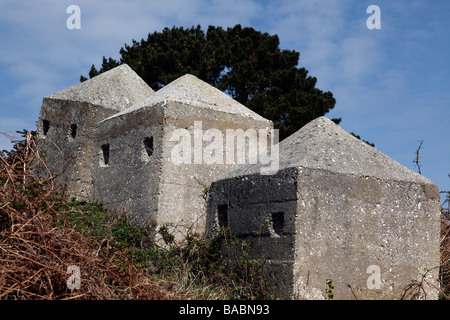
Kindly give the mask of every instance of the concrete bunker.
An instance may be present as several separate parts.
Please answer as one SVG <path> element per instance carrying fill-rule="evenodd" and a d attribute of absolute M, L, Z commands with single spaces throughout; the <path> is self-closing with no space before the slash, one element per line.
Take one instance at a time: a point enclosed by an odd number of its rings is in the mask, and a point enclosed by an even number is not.
<path fill-rule="evenodd" d="M 333 279 L 335 299 L 354 299 L 353 292 L 360 299 L 400 299 L 403 290 L 423 273 L 425 268 L 430 269 L 427 278 L 432 284 L 436 284 L 440 255 L 439 248 L 440 212 L 438 188 L 428 179 L 409 170 L 372 147 L 346 132 L 325 117 L 320 117 L 305 126 L 279 144 L 280 158 L 280 169 L 272 175 L 260 175 L 259 164 L 238 166 L 211 184 L 207 220 L 207 231 L 212 237 L 220 227 L 225 226 L 223 205 L 227 203 L 227 216 L 228 228 L 242 241 L 254 238 L 251 231 L 260 230 L 264 226 L 257 241 L 252 242 L 251 258 L 257 260 L 266 259 L 266 274 L 275 291 L 283 298 L 312 299 L 325 299 L 326 279 Z M 368 285 L 374 265 L 380 272 L 377 286 Z M 427 298 L 436 299 L 439 292 L 431 286 L 426 286 Z M 224 250 L 224 258 L 233 263 L 232 258 Z"/>
<path fill-rule="evenodd" d="M 428 267 L 431 284 L 436 279 L 439 262 L 439 191 L 431 181 L 409 170 L 346 132 L 324 117 L 317 118 L 279 144 L 279 166 L 273 171 L 262 171 L 267 163 L 254 161 L 271 144 L 273 123 L 248 109 L 215 88 L 191 75 L 182 76 L 155 93 L 127 65 L 122 65 L 87 81 L 44 98 L 38 122 L 38 145 L 44 156 L 50 172 L 60 172 L 59 180 L 70 196 L 81 200 L 100 201 L 111 209 L 126 211 L 132 223 L 150 231 L 157 239 L 156 228 L 166 223 L 179 240 L 190 230 L 211 235 L 221 228 L 228 228 L 242 240 L 257 239 L 251 251 L 251 259 L 267 258 L 266 274 L 274 289 L 284 298 L 317 299 L 324 298 L 325 279 L 333 279 L 336 299 L 353 299 L 351 288 L 358 298 L 397 299 L 402 290 Z M 427 289 L 428 298 L 437 298 L 437 291 L 431 287 Z M 374 285 L 368 285 L 374 271 L 379 273 Z M 247 164 L 238 166 L 243 159 L 249 159 Z M 233 262 L 225 250 L 223 256 Z M 257 130 L 264 133 L 256 139 Z M 231 152 L 220 158 L 231 147 Z M 205 197 L 209 185 L 209 198 Z"/>
<path fill-rule="evenodd" d="M 158 237 L 157 231 L 159 226 L 168 223 L 170 231 L 180 240 L 190 230 L 204 234 L 206 216 L 205 188 L 219 176 L 237 165 L 232 163 L 210 161 L 222 156 L 220 148 L 212 150 L 208 149 L 216 139 L 223 139 L 230 129 L 245 131 L 259 129 L 266 130 L 262 139 L 269 140 L 273 124 L 234 100 L 222 92 L 192 75 L 185 75 L 175 80 L 144 100 L 98 123 L 96 130 L 95 142 L 98 147 L 106 144 L 110 145 L 109 166 L 102 166 L 102 161 L 94 161 L 95 165 L 93 171 L 94 199 L 103 203 L 109 208 L 123 208 L 128 214 L 132 223 L 142 228 L 150 231 L 152 237 Z M 250 157 L 257 156 L 257 150 L 249 148 L 246 155 Z M 183 161 L 176 161 L 181 152 Z M 234 149 L 234 156 L 242 151 Z M 116 181 L 112 185 L 107 181 Z"/>
<path fill-rule="evenodd" d="M 59 173 L 57 180 L 60 187 L 66 190 L 69 197 L 75 197 L 81 200 L 93 200 L 92 171 L 95 151 L 94 134 L 95 128 L 98 122 L 142 100 L 154 92 L 131 68 L 124 64 L 79 84 L 63 90 L 44 98 L 39 117 L 37 129 L 38 135 L 38 145 L 50 172 Z M 43 170 L 44 175 L 48 170 Z"/>

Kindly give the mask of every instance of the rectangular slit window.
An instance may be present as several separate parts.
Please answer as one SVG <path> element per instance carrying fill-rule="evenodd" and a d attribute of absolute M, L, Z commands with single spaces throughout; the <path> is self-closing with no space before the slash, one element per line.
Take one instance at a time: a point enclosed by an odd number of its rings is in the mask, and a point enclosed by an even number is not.
<path fill-rule="evenodd" d="M 224 227 L 228 227 L 228 205 L 224 204 L 225 205 L 218 205 L 217 210 L 218 216 L 218 220 L 219 226 L 220 228 Z"/>
<path fill-rule="evenodd" d="M 145 151 L 149 158 L 150 157 L 151 157 L 153 153 L 154 149 L 153 141 L 153 137 L 145 137 L 143 141 Z"/>
<path fill-rule="evenodd" d="M 103 163 L 104 165 L 108 165 L 109 163 L 109 156 L 110 146 L 109 144 L 105 144 L 101 146 L 102 153 L 103 157 Z"/>
<path fill-rule="evenodd" d="M 278 235 L 282 235 L 284 228 L 284 213 L 282 212 L 275 212 L 277 213 L 272 213 L 272 223 L 273 231 Z"/>
<path fill-rule="evenodd" d="M 71 128 L 70 130 L 71 136 L 74 140 L 75 139 L 77 132 L 77 125 L 75 124 L 71 124 Z"/>
<path fill-rule="evenodd" d="M 44 136 L 47 135 L 50 127 L 50 122 L 48 120 L 44 120 L 42 121 L 43 127 L 43 132 Z"/>

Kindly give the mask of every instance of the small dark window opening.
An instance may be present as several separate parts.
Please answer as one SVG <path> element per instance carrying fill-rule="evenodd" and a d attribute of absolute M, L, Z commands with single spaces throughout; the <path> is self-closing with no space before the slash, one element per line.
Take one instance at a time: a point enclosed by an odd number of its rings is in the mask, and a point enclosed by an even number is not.
<path fill-rule="evenodd" d="M 71 124 L 71 136 L 74 140 L 75 139 L 77 132 L 77 125 L 75 124 Z"/>
<path fill-rule="evenodd" d="M 104 165 L 108 165 L 109 163 L 109 154 L 110 146 L 109 144 L 105 144 L 101 146 L 102 151 L 103 155 L 103 161 Z"/>
<path fill-rule="evenodd" d="M 153 137 L 145 137 L 143 141 L 145 149 L 146 152 L 149 157 L 151 157 L 153 153 L 154 149 L 153 142 Z"/>
<path fill-rule="evenodd" d="M 277 213 L 272 213 L 272 221 L 273 229 L 276 234 L 280 235 L 283 233 L 284 225 L 284 213 L 282 212 L 275 212 Z"/>
<path fill-rule="evenodd" d="M 50 122 L 47 120 L 43 120 L 42 125 L 43 123 L 43 134 L 46 135 L 47 135 L 48 132 L 50 127 Z"/>
<path fill-rule="evenodd" d="M 217 209 L 218 213 L 218 218 L 219 226 L 220 228 L 224 227 L 228 227 L 228 205 L 224 204 L 225 205 L 218 205 Z"/>

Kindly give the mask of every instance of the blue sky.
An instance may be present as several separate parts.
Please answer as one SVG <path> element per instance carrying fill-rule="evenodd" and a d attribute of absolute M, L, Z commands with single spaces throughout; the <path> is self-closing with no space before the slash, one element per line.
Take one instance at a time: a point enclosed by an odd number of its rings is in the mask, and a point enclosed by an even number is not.
<path fill-rule="evenodd" d="M 144 38 L 150 33 L 174 26 L 190 27 L 199 24 L 205 29 L 210 25 L 229 27 L 239 24 L 280 36 L 280 49 L 292 49 L 300 52 L 299 66 L 305 67 L 318 81 L 317 88 L 333 92 L 337 102 L 335 108 L 325 116 L 342 118 L 341 127 L 350 132 L 355 132 L 364 139 L 375 143 L 376 148 L 412 170 L 417 171 L 413 159 L 420 140 L 424 140 L 420 155 L 422 174 L 437 184 L 441 190 L 450 190 L 450 135 L 449 131 L 450 107 L 450 1 L 402 0 L 373 0 L 369 1 L 331 0 L 260 1 L 252 0 L 171 0 L 159 1 L 137 0 L 0 0 L 0 131 L 12 134 L 21 129 L 34 130 L 43 97 L 79 83 L 80 74 L 87 76 L 91 65 L 100 66 L 102 56 L 119 58 L 119 50 L 126 43 Z M 66 11 L 69 5 L 78 5 L 81 10 L 81 30 L 69 30 L 65 24 L 70 15 Z M 365 10 L 372 4 L 379 6 L 381 13 L 381 29 L 368 30 L 366 22 L 370 15 Z M 0 136 L 0 149 L 11 149 L 8 140 Z"/>

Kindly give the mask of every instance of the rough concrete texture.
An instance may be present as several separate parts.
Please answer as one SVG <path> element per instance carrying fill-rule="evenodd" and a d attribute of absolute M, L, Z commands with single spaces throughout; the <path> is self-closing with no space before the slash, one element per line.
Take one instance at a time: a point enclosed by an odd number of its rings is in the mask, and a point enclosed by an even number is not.
<path fill-rule="evenodd" d="M 142 228 L 147 229 L 155 225 L 158 208 L 159 181 L 162 163 L 163 121 L 163 108 L 153 108 L 144 112 L 131 114 L 127 117 L 116 117 L 112 120 L 101 122 L 97 127 L 95 139 L 95 152 L 93 173 L 94 199 L 102 203 L 110 209 L 124 210 L 128 215 L 132 223 Z M 153 149 L 148 153 L 145 144 L 146 138 L 153 140 Z M 105 155 L 109 156 L 105 162 Z M 105 151 L 105 146 L 109 147 Z"/>
<path fill-rule="evenodd" d="M 426 273 L 426 280 L 436 285 L 440 260 L 439 243 L 440 221 L 438 188 L 428 179 L 411 171 L 343 130 L 325 117 L 321 117 L 311 122 L 279 144 L 280 168 L 276 174 L 263 176 L 259 172 L 260 164 L 239 166 L 226 174 L 211 185 L 207 219 L 207 229 L 211 235 L 221 226 L 227 226 L 242 240 L 252 240 L 251 256 L 255 259 L 267 258 L 267 274 L 275 290 L 281 297 L 303 299 L 326 299 L 326 279 L 332 279 L 334 286 L 334 299 L 400 299 L 403 290 Z M 436 299 L 438 292 L 429 285 L 425 285 L 427 299 Z M 259 229 L 263 230 L 257 238 L 252 232 Z M 425 273 L 424 268 L 432 270 Z"/>
<path fill-rule="evenodd" d="M 153 235 L 158 236 L 155 232 L 161 225 L 168 225 L 170 233 L 174 234 L 177 240 L 186 235 L 189 230 L 201 233 L 205 231 L 206 209 L 205 191 L 217 177 L 233 168 L 237 164 L 217 163 L 208 164 L 202 159 L 197 164 L 194 160 L 194 153 L 199 150 L 202 155 L 205 147 L 209 142 L 202 140 L 200 148 L 195 146 L 195 122 L 201 123 L 201 132 L 211 129 L 219 131 L 219 138 L 223 138 L 227 129 L 273 129 L 272 122 L 261 117 L 213 87 L 191 75 L 186 75 L 169 84 L 141 102 L 100 122 L 96 131 L 96 159 L 94 163 L 94 179 L 95 199 L 101 201 L 107 206 L 115 208 L 124 208 L 133 223 L 150 231 Z M 184 129 L 190 138 L 191 154 L 189 163 L 177 163 L 173 161 L 172 153 L 181 140 L 173 135 L 177 129 Z M 152 157 L 145 156 L 144 142 L 145 137 L 153 139 L 153 153 Z M 109 145 L 109 163 L 104 165 L 102 146 Z"/>
<path fill-rule="evenodd" d="M 44 98 L 40 113 L 37 127 L 39 148 L 51 173 L 56 175 L 60 185 L 66 189 L 69 196 L 84 200 L 92 200 L 93 193 L 92 184 L 92 177 L 94 146 L 94 130 L 98 122 L 152 94 L 153 90 L 149 87 L 126 65 L 122 65 L 84 82 Z"/>
<path fill-rule="evenodd" d="M 119 66 L 69 88 L 60 91 L 47 97 L 48 99 L 59 100 L 86 102 L 94 105 L 98 105 L 110 109 L 121 111 L 145 99 L 154 92 L 126 63 Z"/>
<path fill-rule="evenodd" d="M 306 125 L 286 139 L 280 144 L 279 164 L 279 168 L 297 167 L 301 166 L 306 167 L 328 170 L 345 174 L 350 174 L 366 176 L 374 176 L 383 179 L 388 179 L 403 180 L 421 182 L 430 182 L 428 179 L 412 171 L 345 131 L 325 117 L 319 117 Z M 261 164 L 247 166 L 240 166 L 231 171 L 224 177 L 255 173 L 260 171 Z"/>
<path fill-rule="evenodd" d="M 236 114 L 242 117 L 248 117 L 262 121 L 267 121 L 267 120 L 251 110 L 247 108 L 221 91 L 205 82 L 190 74 L 186 74 L 167 85 L 158 91 L 157 95 L 149 97 L 140 103 L 137 103 L 131 107 L 117 114 L 117 117 L 125 113 L 129 113 L 146 106 L 154 105 L 158 103 L 170 100 L 180 102 L 186 105 L 192 105 L 202 109 L 210 109 L 216 111 L 220 111 L 225 113 Z"/>

